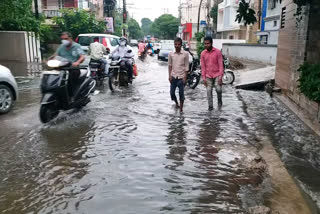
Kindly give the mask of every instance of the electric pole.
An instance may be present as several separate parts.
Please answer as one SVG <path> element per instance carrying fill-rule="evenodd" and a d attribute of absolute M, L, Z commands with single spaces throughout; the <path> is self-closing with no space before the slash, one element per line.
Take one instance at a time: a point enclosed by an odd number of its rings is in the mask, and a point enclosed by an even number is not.
<path fill-rule="evenodd" d="M 35 14 L 35 16 L 38 20 L 39 18 L 39 13 L 38 4 L 38 0 L 34 0 Z"/>
<path fill-rule="evenodd" d="M 200 0 L 199 8 L 198 12 L 198 16 L 197 29 L 197 33 L 199 33 L 199 29 L 200 15 L 202 3 L 203 0 Z"/>
<path fill-rule="evenodd" d="M 124 24 L 123 29 L 123 36 L 126 37 L 126 30 L 125 27 L 126 29 L 127 17 L 126 4 L 126 0 L 123 0 L 123 26 Z"/>

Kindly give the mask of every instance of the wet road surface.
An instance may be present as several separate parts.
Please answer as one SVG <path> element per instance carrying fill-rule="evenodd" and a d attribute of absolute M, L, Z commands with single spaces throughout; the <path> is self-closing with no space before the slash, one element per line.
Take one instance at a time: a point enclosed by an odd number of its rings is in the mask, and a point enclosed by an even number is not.
<path fill-rule="evenodd" d="M 46 125 L 40 124 L 38 116 L 40 96 L 39 89 L 39 74 L 18 77 L 20 92 L 20 99 L 13 111 L 6 115 L 1 115 L 0 144 L 0 213 L 7 213 L 242 213 L 247 213 L 248 207 L 264 204 L 266 199 L 262 194 L 272 191 L 272 187 L 257 188 L 262 182 L 264 174 L 252 170 L 248 166 L 257 156 L 261 144 L 261 140 L 265 135 L 272 140 L 289 170 L 308 194 L 316 194 L 311 198 L 319 204 L 320 180 L 312 176 L 319 172 L 319 142 L 309 130 L 276 101 L 270 98 L 263 92 L 237 91 L 230 86 L 223 87 L 223 109 L 208 112 L 205 88 L 201 85 L 194 90 L 187 88 L 184 114 L 179 113 L 170 99 L 167 69 L 167 63 L 149 57 L 144 63 L 138 62 L 139 75 L 131 87 L 112 93 L 105 87 L 83 110 L 60 113 L 57 119 Z M 304 167 L 303 173 L 299 167 Z"/>

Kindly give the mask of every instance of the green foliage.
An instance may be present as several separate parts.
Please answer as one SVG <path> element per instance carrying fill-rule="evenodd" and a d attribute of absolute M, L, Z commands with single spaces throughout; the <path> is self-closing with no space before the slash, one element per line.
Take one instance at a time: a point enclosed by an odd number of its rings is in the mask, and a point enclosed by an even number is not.
<path fill-rule="evenodd" d="M 148 18 L 142 18 L 141 21 L 141 25 L 142 23 L 141 27 L 142 31 L 145 35 L 149 35 L 151 33 L 151 29 L 152 21 Z"/>
<path fill-rule="evenodd" d="M 195 34 L 197 42 L 197 53 L 200 59 L 201 52 L 205 49 L 204 44 L 202 40 L 204 38 L 205 34 L 205 32 L 199 32 Z"/>
<path fill-rule="evenodd" d="M 0 0 L 1 1 L 0 8 L 0 30 L 19 31 L 32 31 L 37 33 L 41 30 L 40 29 L 41 20 L 36 19 L 32 12 L 31 7 L 32 9 L 32 0 Z"/>
<path fill-rule="evenodd" d="M 299 86 L 298 86 L 301 92 L 310 99 L 319 103 L 320 103 L 320 64 L 310 64 L 306 62 L 297 70 L 301 72 L 299 80 Z"/>
<path fill-rule="evenodd" d="M 177 33 L 178 33 L 178 28 L 180 24 L 178 18 L 175 17 L 170 14 L 163 14 L 154 21 L 151 26 L 151 33 L 153 33 L 155 37 L 157 37 L 161 39 L 173 39 L 175 38 Z"/>
<path fill-rule="evenodd" d="M 121 11 L 117 10 L 115 10 L 115 14 L 114 27 L 115 25 L 114 33 L 115 35 L 120 37 L 121 35 L 122 37 L 122 28 L 123 20 Z"/>
<path fill-rule="evenodd" d="M 212 19 L 214 24 L 218 23 L 217 22 L 218 12 L 218 4 L 216 4 L 211 8 L 210 12 L 210 16 Z"/>
<path fill-rule="evenodd" d="M 143 34 L 140 27 L 138 23 L 135 19 L 129 19 L 128 23 L 128 27 L 129 37 L 134 39 L 138 39 L 142 37 Z"/>
<path fill-rule="evenodd" d="M 66 31 L 70 32 L 73 36 L 74 38 L 80 34 L 81 33 L 102 33 L 106 30 L 106 26 L 104 21 L 100 21 L 95 18 L 95 15 L 84 10 L 76 10 L 65 9 L 61 10 L 62 13 L 62 17 L 54 17 L 53 19 L 55 23 L 59 26 L 60 32 Z"/>
<path fill-rule="evenodd" d="M 240 23 L 242 22 L 243 19 L 245 27 L 246 26 L 252 24 L 253 24 L 258 21 L 257 20 L 255 14 L 255 12 L 252 8 L 251 10 L 249 3 L 245 2 L 245 0 L 241 0 L 240 4 L 239 2 L 239 7 L 237 11 L 236 19 L 234 20 Z"/>

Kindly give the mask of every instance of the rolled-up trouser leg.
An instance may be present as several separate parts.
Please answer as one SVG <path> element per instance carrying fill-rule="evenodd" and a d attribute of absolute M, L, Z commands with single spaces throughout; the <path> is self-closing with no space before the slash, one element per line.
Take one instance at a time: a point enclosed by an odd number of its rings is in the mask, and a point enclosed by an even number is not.
<path fill-rule="evenodd" d="M 208 106 L 209 108 L 213 108 L 213 99 L 212 92 L 214 84 L 214 79 L 212 78 L 206 78 L 207 84 L 207 88 L 206 86 L 207 92 Z"/>
<path fill-rule="evenodd" d="M 181 79 L 179 79 L 177 83 L 177 85 L 179 89 L 179 97 L 180 101 L 184 101 L 185 100 L 184 91 L 184 87 L 183 80 Z"/>
<path fill-rule="evenodd" d="M 171 100 L 175 101 L 176 102 L 177 102 L 177 98 L 175 94 L 175 93 L 177 86 L 177 80 L 173 78 L 172 77 L 172 81 L 170 87 L 170 92 Z"/>
<path fill-rule="evenodd" d="M 217 94 L 218 104 L 218 105 L 222 105 L 222 86 L 218 84 L 218 78 L 219 77 L 215 78 L 215 89 Z"/>

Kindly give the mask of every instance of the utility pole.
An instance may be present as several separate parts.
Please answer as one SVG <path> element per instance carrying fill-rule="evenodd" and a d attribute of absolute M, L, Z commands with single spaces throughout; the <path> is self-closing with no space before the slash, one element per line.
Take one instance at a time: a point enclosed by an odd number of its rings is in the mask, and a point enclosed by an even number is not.
<path fill-rule="evenodd" d="M 35 12 L 35 16 L 38 20 L 39 18 L 39 13 L 38 4 L 38 0 L 34 0 Z"/>
<path fill-rule="evenodd" d="M 202 3 L 203 0 L 200 0 L 199 8 L 198 12 L 198 16 L 197 29 L 197 33 L 199 33 L 199 26 L 200 18 L 200 14 Z"/>
<path fill-rule="evenodd" d="M 127 22 L 127 17 L 126 4 L 126 0 L 123 0 L 123 25 L 124 25 L 123 29 L 123 33 L 122 33 L 125 38 L 126 36 L 126 31 L 125 26 Z"/>

